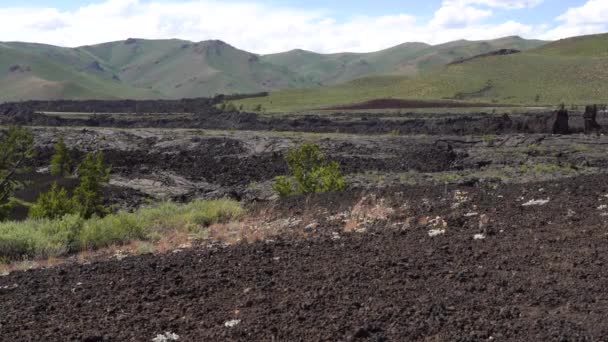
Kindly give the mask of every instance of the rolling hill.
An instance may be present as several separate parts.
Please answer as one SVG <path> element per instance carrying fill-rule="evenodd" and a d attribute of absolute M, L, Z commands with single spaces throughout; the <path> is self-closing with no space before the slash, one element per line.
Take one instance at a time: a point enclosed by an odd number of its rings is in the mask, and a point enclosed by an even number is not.
<path fill-rule="evenodd" d="M 324 55 L 302 50 L 295 50 L 284 53 L 262 56 L 263 59 L 273 64 L 282 66 L 296 72 L 307 81 L 321 85 L 329 85 L 342 83 L 366 76 L 375 75 L 398 75 L 413 76 L 418 74 L 455 61 L 502 49 L 514 49 L 522 51 L 541 46 L 547 42 L 536 40 L 526 40 L 519 37 L 507 37 L 499 39 L 486 41 L 470 41 L 462 40 L 433 46 L 422 43 L 407 43 L 377 52 L 357 54 L 353 53 L 344 53 Z"/>
<path fill-rule="evenodd" d="M 223 42 L 215 40 L 196 43 L 179 39 L 163 40 L 131 39 L 75 48 L 67 48 L 41 44 L 13 42 L 0 43 L 0 101 L 28 99 L 141 98 L 173 98 L 211 96 L 218 94 L 247 93 L 288 89 L 303 89 L 343 83 L 367 76 L 396 75 L 415 77 L 455 61 L 502 48 L 525 50 L 543 45 L 543 41 L 525 40 L 516 36 L 488 41 L 458 41 L 435 46 L 419 43 L 407 43 L 377 52 L 359 53 L 320 54 L 301 50 L 269 55 L 259 55 L 238 49 Z"/>
<path fill-rule="evenodd" d="M 61 51 L 62 58 L 66 58 L 65 62 L 60 62 L 48 57 L 46 53 L 55 53 L 53 47 L 44 46 L 19 48 L 15 48 L 11 45 L 0 43 L 0 96 L 0 100 L 55 99 L 63 98 L 67 99 L 86 98 L 112 99 L 127 97 L 139 98 L 150 97 L 159 97 L 163 95 L 144 89 L 139 89 L 110 79 L 106 79 L 80 69 L 85 67 L 85 60 L 76 55 Z M 37 53 L 31 53 L 26 50 L 34 48 Z M 38 52 L 40 48 L 45 49 L 45 53 Z"/>
<path fill-rule="evenodd" d="M 554 42 L 520 53 L 505 55 L 489 55 L 439 67 L 419 74 L 413 77 L 401 76 L 386 76 L 361 78 L 340 85 L 311 89 L 289 90 L 273 93 L 267 98 L 252 99 L 240 101 L 246 108 L 261 105 L 268 111 L 294 111 L 318 109 L 384 98 L 405 99 L 422 99 L 435 100 L 440 99 L 461 100 L 490 103 L 540 105 L 602 103 L 608 103 L 608 34 L 603 34 L 570 38 Z"/>

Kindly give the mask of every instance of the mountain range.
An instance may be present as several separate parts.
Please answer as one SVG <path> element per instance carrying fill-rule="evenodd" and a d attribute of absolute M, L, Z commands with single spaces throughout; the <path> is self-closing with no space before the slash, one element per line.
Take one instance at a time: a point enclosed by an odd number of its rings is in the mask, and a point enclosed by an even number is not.
<path fill-rule="evenodd" d="M 9 42 L 0 43 L 0 101 L 68 99 L 169 98 L 203 97 L 218 94 L 249 93 L 297 89 L 308 89 L 344 87 L 357 81 L 379 79 L 381 83 L 397 77 L 400 81 L 418 79 L 437 72 L 454 62 L 465 61 L 473 57 L 501 50 L 529 51 L 544 46 L 547 42 L 516 37 L 507 37 L 494 40 L 480 41 L 461 40 L 438 45 L 419 43 L 407 43 L 377 52 L 323 54 L 302 50 L 294 50 L 277 54 L 261 55 L 241 50 L 219 40 L 196 42 L 175 39 L 167 40 L 150 40 L 130 38 L 122 41 L 70 48 L 35 43 Z"/>
<path fill-rule="evenodd" d="M 492 104 L 538 106 L 555 106 L 561 103 L 571 105 L 608 104 L 608 33 L 568 38 L 525 49 L 521 52 L 509 51 L 486 54 L 437 66 L 414 75 L 402 75 L 363 77 L 337 85 L 305 89 L 291 89 L 271 93 L 268 97 L 242 100 L 235 103 L 249 109 L 261 106 L 269 112 L 314 110 L 352 104 L 378 99 L 436 100 L 462 101 Z"/>

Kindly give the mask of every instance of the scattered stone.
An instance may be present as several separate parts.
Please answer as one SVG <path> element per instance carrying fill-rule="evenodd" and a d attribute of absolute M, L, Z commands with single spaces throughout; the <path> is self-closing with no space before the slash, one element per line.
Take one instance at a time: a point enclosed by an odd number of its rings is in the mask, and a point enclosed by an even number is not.
<path fill-rule="evenodd" d="M 226 321 L 224 324 L 224 326 L 228 328 L 232 328 L 238 325 L 241 321 L 237 319 L 233 319 L 233 320 Z"/>
<path fill-rule="evenodd" d="M 437 216 L 437 217 L 427 222 L 434 227 L 448 228 L 447 227 L 447 223 L 444 219 L 439 216 Z"/>
<path fill-rule="evenodd" d="M 305 226 L 303 230 L 308 233 L 312 232 L 318 227 L 318 223 L 316 222 L 314 222 Z"/>
<path fill-rule="evenodd" d="M 475 234 L 473 238 L 475 240 L 484 240 L 486 238 L 485 234 Z"/>
<path fill-rule="evenodd" d="M 444 229 L 432 229 L 428 231 L 429 238 L 430 237 L 434 237 L 445 234 L 446 232 L 446 230 Z"/>
<path fill-rule="evenodd" d="M 121 260 L 122 260 L 128 256 L 128 255 L 123 252 L 123 251 L 120 250 L 114 254 L 114 258 L 120 261 Z"/>
<path fill-rule="evenodd" d="M 175 341 L 179 340 L 180 336 L 172 332 L 166 332 L 163 334 L 158 334 L 153 340 L 152 338 L 152 342 L 162 342 Z"/>
<path fill-rule="evenodd" d="M 291 218 L 288 220 L 287 227 L 290 228 L 295 228 L 301 224 L 302 220 L 300 219 L 295 219 Z"/>
<path fill-rule="evenodd" d="M 456 209 L 469 200 L 468 193 L 464 191 L 460 190 L 456 190 L 453 197 L 454 201 L 455 201 L 452 206 L 452 209 Z"/>
<path fill-rule="evenodd" d="M 467 213 L 463 216 L 468 217 L 472 217 L 480 215 L 476 212 L 469 212 L 471 213 Z"/>
<path fill-rule="evenodd" d="M 542 206 L 547 204 L 548 202 L 549 204 L 550 199 L 542 199 L 538 200 L 531 200 L 521 205 L 525 207 L 530 206 Z"/>
<path fill-rule="evenodd" d="M 10 290 L 18 288 L 20 286 L 17 284 L 11 284 L 13 285 L 0 286 L 0 290 Z"/>

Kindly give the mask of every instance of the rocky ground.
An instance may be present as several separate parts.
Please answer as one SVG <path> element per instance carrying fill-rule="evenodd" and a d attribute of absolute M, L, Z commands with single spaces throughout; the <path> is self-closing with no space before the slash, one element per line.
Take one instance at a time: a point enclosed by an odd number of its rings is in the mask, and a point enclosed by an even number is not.
<path fill-rule="evenodd" d="M 36 138 L 37 155 L 27 179 L 29 186 L 16 194 L 23 200 L 32 201 L 55 181 L 73 188 L 75 179 L 57 179 L 47 174 L 53 144 L 62 135 L 76 160 L 91 151 L 103 151 L 114 172 L 105 195 L 110 205 L 129 210 L 152 201 L 228 197 L 242 200 L 250 216 L 238 224 L 211 227 L 207 239 L 165 254 L 95 259 L 84 264 L 71 260 L 61 266 L 0 275 L 0 340 L 15 341 L 450 341 L 596 341 L 608 336 L 608 302 L 603 294 L 607 282 L 608 192 L 608 138 L 602 134 L 581 135 L 581 113 L 571 114 L 572 135 L 551 135 L 553 113 L 487 114 L 342 113 L 320 116 L 270 117 L 244 113 L 225 113 L 214 108 L 216 102 L 142 103 L 177 113 L 112 113 L 113 109 L 141 108 L 134 102 L 105 103 L 98 112 L 102 113 L 41 113 L 49 104 L 0 105 L 0 124 L 29 124 Z M 287 172 L 283 156 L 288 149 L 303 143 L 317 143 L 330 159 L 340 163 L 351 188 L 348 192 L 278 200 L 272 190 L 273 178 Z M 97 103 L 60 102 L 53 109 L 96 109 Z M 206 105 L 204 114 L 190 111 Z"/>
<path fill-rule="evenodd" d="M 288 201 L 275 210 L 296 213 L 305 209 L 318 221 L 314 228 L 293 228 L 308 232 L 308 238 L 289 236 L 255 243 L 230 246 L 211 245 L 172 253 L 14 273 L 0 278 L 0 334 L 5 341 L 166 341 L 178 336 L 180 341 L 348 341 L 489 341 L 555 340 L 564 341 L 599 341 L 608 334 L 605 318 L 608 312 L 605 295 L 607 252 L 608 178 L 604 176 L 583 176 L 563 181 L 492 187 L 407 187 L 376 193 L 374 199 L 361 201 L 361 193 L 355 192 Z M 366 202 L 370 206 L 354 224 L 348 223 Z"/>
<path fill-rule="evenodd" d="M 146 197 L 161 199 L 188 200 L 194 198 L 214 198 L 227 196 L 247 200 L 268 200 L 274 196 L 271 189 L 274 177 L 285 174 L 287 169 L 283 156 L 288 149 L 306 143 L 317 143 L 331 160 L 338 161 L 354 189 L 366 189 L 404 184 L 500 182 L 504 183 L 525 182 L 602 173 L 607 169 L 608 137 L 577 134 L 565 136 L 542 134 L 518 134 L 471 136 L 403 135 L 371 135 L 204 130 L 192 129 L 161 129 L 151 128 L 129 129 L 97 128 L 40 128 L 33 128 L 37 143 L 38 155 L 34 167 L 41 173 L 34 178 L 45 181 L 34 189 L 46 190 L 53 179 L 43 175 L 58 137 L 63 136 L 76 160 L 86 152 L 102 150 L 113 169 L 111 184 L 133 194 L 135 203 L 137 198 Z M 29 194 L 25 199 L 36 198 L 35 194 Z"/>

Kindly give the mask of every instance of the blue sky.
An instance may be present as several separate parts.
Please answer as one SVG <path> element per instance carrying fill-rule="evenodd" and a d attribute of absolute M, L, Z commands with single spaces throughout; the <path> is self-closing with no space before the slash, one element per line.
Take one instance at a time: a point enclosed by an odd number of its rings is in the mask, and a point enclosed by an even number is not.
<path fill-rule="evenodd" d="M 300 48 L 322 52 L 355 51 L 373 51 L 409 41 L 421 41 L 434 44 L 460 39 L 488 39 L 511 35 L 550 40 L 585 34 L 605 32 L 608 28 L 608 0 L 382 0 L 370 1 L 336 0 L 332 1 L 308 0 L 109 0 L 84 1 L 62 0 L 0 0 L 0 18 L 3 28 L 0 32 L 0 41 L 32 41 L 67 46 L 77 46 L 133 37 L 154 39 L 177 38 L 197 41 L 209 39 L 221 39 L 238 47 L 260 53 L 268 53 Z"/>
<path fill-rule="evenodd" d="M 442 0 L 388 0 L 366 1 L 333 0 L 329 1 L 317 0 L 269 0 L 260 2 L 271 5 L 307 9 L 327 9 L 337 16 L 345 18 L 349 16 L 364 15 L 385 15 L 397 13 L 407 13 L 431 20 L 434 13 L 441 6 Z M 587 0 L 547 0 L 542 3 L 532 10 L 528 9 L 509 11 L 502 11 L 495 19 L 517 18 L 532 23 L 549 22 L 572 7 L 581 7 Z M 53 7 L 63 10 L 74 10 L 84 5 L 103 1 L 45 0 L 0 0 L 0 7 L 30 6 L 35 7 Z M 180 2 L 176 0 L 168 0 L 164 2 Z M 244 2 L 227 0 L 225 2 Z"/>

